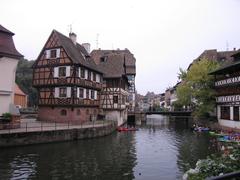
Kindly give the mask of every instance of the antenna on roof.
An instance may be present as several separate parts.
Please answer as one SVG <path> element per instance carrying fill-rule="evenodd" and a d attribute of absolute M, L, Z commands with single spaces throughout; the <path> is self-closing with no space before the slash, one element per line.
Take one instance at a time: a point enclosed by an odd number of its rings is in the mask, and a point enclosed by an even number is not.
<path fill-rule="evenodd" d="M 226 42 L 226 49 L 228 52 L 229 48 L 229 44 L 227 40 Z"/>
<path fill-rule="evenodd" d="M 99 43 L 99 33 L 97 33 L 96 38 L 96 49 L 98 49 Z"/>
<path fill-rule="evenodd" d="M 72 33 L 72 24 L 68 25 L 69 29 L 69 33 Z"/>

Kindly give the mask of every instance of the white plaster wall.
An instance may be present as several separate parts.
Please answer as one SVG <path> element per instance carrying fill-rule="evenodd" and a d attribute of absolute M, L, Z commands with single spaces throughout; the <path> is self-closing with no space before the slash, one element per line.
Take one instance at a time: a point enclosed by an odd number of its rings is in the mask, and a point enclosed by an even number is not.
<path fill-rule="evenodd" d="M 225 120 L 219 119 L 219 124 L 222 126 L 233 128 L 235 128 L 240 129 L 240 121 Z"/>
<path fill-rule="evenodd" d="M 0 116 L 2 113 L 9 112 L 9 106 L 14 103 L 14 95 L 15 77 L 16 69 L 18 61 L 19 60 L 11 58 L 5 57 L 1 57 L 3 58 L 0 58 Z M 10 93 L 8 95 L 1 93 L 1 92 L 6 91 Z"/>
<path fill-rule="evenodd" d="M 121 126 L 127 119 L 127 113 L 124 111 L 106 111 L 105 113 L 106 117 L 106 121 L 107 120 L 117 121 L 118 122 L 118 126 Z"/>

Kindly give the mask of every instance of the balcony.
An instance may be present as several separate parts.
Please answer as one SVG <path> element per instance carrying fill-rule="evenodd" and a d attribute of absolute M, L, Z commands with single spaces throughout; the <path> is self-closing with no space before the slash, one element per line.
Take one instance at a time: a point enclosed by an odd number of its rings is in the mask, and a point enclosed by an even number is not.
<path fill-rule="evenodd" d="M 43 99 L 39 99 L 39 105 L 42 106 L 72 106 L 70 107 L 75 106 L 82 106 L 86 107 L 97 106 L 101 105 L 99 103 L 99 100 L 86 99 L 82 99 L 76 98 L 72 101 L 72 99 L 70 98 L 55 98 L 49 99 L 51 98 L 41 98 Z"/>
<path fill-rule="evenodd" d="M 88 80 L 79 78 L 67 77 L 63 77 L 65 78 L 53 78 L 49 79 L 45 78 L 46 79 L 34 79 L 33 82 L 33 86 L 37 87 L 52 86 L 59 86 L 63 85 L 66 86 L 70 86 L 72 85 L 86 87 L 100 90 L 102 88 L 102 84 L 100 83 Z"/>

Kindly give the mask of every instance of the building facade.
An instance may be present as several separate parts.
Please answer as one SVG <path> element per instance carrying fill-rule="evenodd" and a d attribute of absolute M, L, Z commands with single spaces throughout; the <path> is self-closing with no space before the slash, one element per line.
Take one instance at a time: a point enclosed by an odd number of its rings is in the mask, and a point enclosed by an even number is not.
<path fill-rule="evenodd" d="M 16 111 L 12 109 L 14 106 L 14 97 L 15 79 L 15 75 L 18 62 L 19 59 L 23 58 L 23 55 L 22 55 L 16 50 L 12 36 L 15 34 L 13 33 L 2 26 L 0 24 L 0 116 L 4 113 L 8 112 L 12 113 Z"/>
<path fill-rule="evenodd" d="M 122 51 L 106 50 L 95 50 L 91 52 L 91 55 L 94 60 L 103 73 L 103 77 L 104 85 L 101 94 L 101 98 L 100 102 L 104 112 L 104 114 L 107 120 L 114 120 L 118 122 L 118 125 L 120 125 L 127 121 L 128 112 L 129 104 L 129 87 L 131 93 L 135 92 L 135 83 L 130 85 L 129 77 L 130 73 L 135 73 L 135 71 L 128 71 L 127 57 L 123 55 Z M 133 98 L 131 102 L 132 103 L 130 108 L 134 108 L 135 104 L 135 96 L 133 102 Z M 133 78 L 136 76 L 133 74 Z"/>
<path fill-rule="evenodd" d="M 72 33 L 67 37 L 55 30 L 53 30 L 33 66 L 33 85 L 38 91 L 39 100 L 38 104 L 39 110 L 39 120 L 55 122 L 83 122 L 97 119 L 100 109 L 100 92 L 102 88 L 102 73 L 97 66 L 85 48 L 77 42 L 76 34 Z"/>
<path fill-rule="evenodd" d="M 136 60 L 134 56 L 128 49 L 120 50 L 121 49 L 113 50 L 103 50 L 99 49 L 97 50 L 93 50 L 91 53 L 91 55 L 94 59 L 97 65 L 98 64 L 99 64 L 106 59 L 110 57 L 112 59 L 116 58 L 121 60 L 120 61 L 124 67 L 124 76 L 127 77 L 128 83 L 129 83 L 128 92 L 128 103 L 129 103 L 128 107 L 128 111 L 133 112 L 135 111 L 136 101 L 136 90 L 135 86 L 136 68 Z"/>
<path fill-rule="evenodd" d="M 228 65 L 217 70 L 209 74 L 215 75 L 216 102 L 217 104 L 217 115 L 218 121 L 221 126 L 240 129 L 240 75 L 240 52 L 236 52 L 232 57 L 234 58 L 232 64 Z"/>

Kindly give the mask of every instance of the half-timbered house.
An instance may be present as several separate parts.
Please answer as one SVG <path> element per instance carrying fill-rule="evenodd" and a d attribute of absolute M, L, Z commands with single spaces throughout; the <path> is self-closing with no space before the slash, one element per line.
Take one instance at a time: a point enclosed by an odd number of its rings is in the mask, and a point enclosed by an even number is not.
<path fill-rule="evenodd" d="M 240 129 L 240 75 L 240 50 L 233 55 L 231 56 L 234 58 L 233 63 L 227 66 L 219 68 L 219 69 L 209 74 L 215 75 L 216 102 L 217 104 L 217 115 L 218 121 L 221 126 Z"/>
<path fill-rule="evenodd" d="M 128 77 L 127 58 L 122 53 L 117 51 L 101 50 L 94 50 L 91 54 L 94 60 L 104 74 L 103 73 L 104 86 L 101 93 L 101 98 L 100 102 L 105 114 L 106 119 L 113 120 L 117 121 L 119 125 L 123 124 L 127 119 L 129 101 L 128 103 L 129 87 L 131 87 Z M 131 71 L 131 73 L 135 78 L 135 70 Z M 136 67 L 135 66 L 135 60 L 132 66 Z"/>
<path fill-rule="evenodd" d="M 38 91 L 39 100 L 38 104 L 39 110 L 39 120 L 49 121 L 64 122 L 72 121 L 73 122 L 80 122 L 97 119 L 96 118 L 99 112 L 99 96 L 102 85 L 102 73 L 97 66 L 85 48 L 76 41 L 76 34 L 72 33 L 67 37 L 55 30 L 53 30 L 33 66 L 33 85 Z"/>
<path fill-rule="evenodd" d="M 115 56 L 119 58 L 122 63 L 124 63 L 124 72 L 126 77 L 127 77 L 129 85 L 128 92 L 128 103 L 129 101 L 128 111 L 132 111 L 132 113 L 135 109 L 136 98 L 135 95 L 135 85 L 136 67 L 136 60 L 134 56 L 128 49 L 120 50 L 121 49 L 113 50 L 103 50 L 99 49 L 97 50 L 93 50 L 91 53 L 91 55 L 97 64 L 102 64 L 102 62 L 110 58 L 107 57 L 111 57 L 111 58 Z"/>

